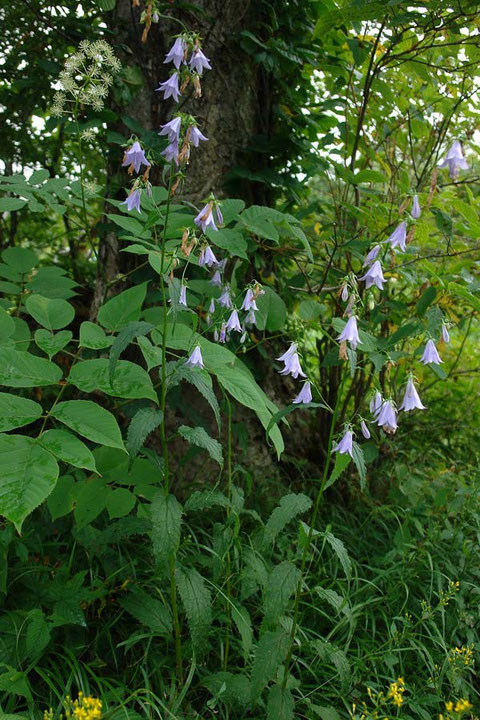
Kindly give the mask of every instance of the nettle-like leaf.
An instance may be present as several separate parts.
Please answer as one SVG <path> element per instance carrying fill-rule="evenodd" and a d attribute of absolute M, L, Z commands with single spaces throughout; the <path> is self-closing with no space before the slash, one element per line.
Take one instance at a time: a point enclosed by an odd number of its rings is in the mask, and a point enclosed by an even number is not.
<path fill-rule="evenodd" d="M 261 638 L 256 648 L 251 681 L 251 701 L 256 701 L 264 688 L 274 676 L 280 664 L 284 662 L 288 651 L 290 640 L 290 635 L 283 630 L 267 631 Z"/>
<path fill-rule="evenodd" d="M 131 458 L 135 457 L 143 446 L 149 434 L 155 430 L 161 423 L 163 419 L 162 411 L 149 407 L 138 410 L 132 419 L 128 428 L 126 446 Z"/>
<path fill-rule="evenodd" d="M 300 577 L 300 571 L 291 561 L 283 561 L 273 569 L 270 575 L 264 596 L 264 621 L 266 625 L 272 625 L 276 623 L 285 612 L 290 598 L 295 591 Z"/>
<path fill-rule="evenodd" d="M 269 692 L 267 707 L 267 720 L 293 720 L 294 716 L 294 700 L 290 690 L 287 688 L 283 688 L 282 685 L 273 685 Z"/>
<path fill-rule="evenodd" d="M 145 592 L 139 589 L 132 589 L 125 597 L 120 600 L 120 605 L 141 624 L 147 627 L 154 633 L 158 635 L 170 635 L 172 631 L 172 623 L 170 611 L 160 599 L 153 598 Z"/>
<path fill-rule="evenodd" d="M 302 514 L 308 510 L 311 506 L 312 502 L 310 498 L 303 494 L 292 494 L 284 495 L 280 502 L 279 506 L 274 509 L 267 522 L 264 532 L 264 547 L 267 548 L 273 545 L 279 533 L 284 529 L 286 525 L 298 515 Z"/>
<path fill-rule="evenodd" d="M 154 497 L 151 504 L 152 530 L 152 539 L 154 556 L 160 565 L 166 565 L 170 559 L 178 549 L 180 543 L 180 539 L 183 507 L 173 495 L 167 495 L 162 491 L 158 491 Z"/>
<path fill-rule="evenodd" d="M 223 454 L 221 444 L 216 440 L 210 437 L 206 431 L 201 427 L 192 428 L 183 425 L 179 427 L 178 432 L 182 437 L 190 443 L 206 450 L 212 459 L 216 461 L 221 466 L 223 466 Z"/>
<path fill-rule="evenodd" d="M 115 370 L 119 356 L 126 348 L 134 338 L 144 336 L 151 331 L 154 327 L 152 324 L 141 321 L 129 322 L 124 328 L 123 326 L 113 343 L 110 350 L 109 361 L 109 373 L 110 383 L 112 383 L 114 378 Z"/>
<path fill-rule="evenodd" d="M 211 595 L 204 579 L 194 568 L 177 568 L 175 574 L 176 581 L 178 590 L 187 618 L 193 646 L 197 655 L 201 655 L 205 650 L 208 633 L 212 622 Z"/>

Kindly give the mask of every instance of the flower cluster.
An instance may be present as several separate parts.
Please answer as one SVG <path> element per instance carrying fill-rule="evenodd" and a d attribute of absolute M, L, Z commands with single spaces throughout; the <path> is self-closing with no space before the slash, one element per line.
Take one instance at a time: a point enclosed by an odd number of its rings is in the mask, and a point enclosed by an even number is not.
<path fill-rule="evenodd" d="M 387 720 L 391 715 L 389 708 L 392 706 L 397 709 L 401 707 L 404 703 L 405 683 L 402 677 L 398 677 L 396 681 L 391 683 L 387 692 L 376 692 L 371 688 L 367 686 L 367 693 L 369 700 L 369 704 L 362 702 L 360 711 L 358 712 L 356 704 L 353 705 L 350 715 L 351 720 Z"/>
<path fill-rule="evenodd" d="M 55 94 L 52 109 L 53 116 L 60 116 L 81 106 L 91 106 L 94 110 L 99 111 L 104 107 L 104 101 L 113 82 L 113 76 L 121 70 L 121 64 L 108 43 L 103 40 L 99 40 L 92 42 L 85 40 L 80 43 L 79 50 L 67 59 L 63 70 L 58 78 L 61 89 Z"/>
<path fill-rule="evenodd" d="M 64 704 L 64 715 L 62 712 L 59 720 L 101 720 L 102 716 L 102 703 L 100 699 L 90 696 L 86 696 L 80 691 L 77 699 L 73 701 L 70 696 L 66 696 Z M 44 720 L 53 720 L 53 710 L 44 711 Z"/>
<path fill-rule="evenodd" d="M 134 172 L 138 174 L 143 166 L 146 168 L 143 174 L 142 178 L 136 178 L 133 184 L 127 199 L 121 204 L 127 206 L 128 211 L 137 210 L 140 214 L 141 195 L 141 191 L 144 186 L 150 193 L 150 186 L 148 180 L 151 164 L 147 159 L 139 141 L 132 138 L 124 155 L 122 167 L 128 167 L 128 172 L 131 176 Z"/>
<path fill-rule="evenodd" d="M 462 698 L 458 700 L 454 703 L 453 701 L 449 701 L 445 703 L 445 708 L 446 714 L 439 714 L 439 720 L 458 720 L 467 712 L 473 708 L 472 704 L 467 700 Z"/>
<path fill-rule="evenodd" d="M 210 60 L 202 52 L 200 39 L 198 34 L 184 33 L 178 36 L 165 57 L 164 64 L 173 64 L 175 69 L 167 80 L 160 83 L 157 91 L 163 93 L 163 99 L 173 98 L 175 102 L 179 101 L 180 97 L 191 81 L 193 85 L 195 98 L 201 97 L 201 86 L 200 79 L 204 70 L 211 70 Z"/>

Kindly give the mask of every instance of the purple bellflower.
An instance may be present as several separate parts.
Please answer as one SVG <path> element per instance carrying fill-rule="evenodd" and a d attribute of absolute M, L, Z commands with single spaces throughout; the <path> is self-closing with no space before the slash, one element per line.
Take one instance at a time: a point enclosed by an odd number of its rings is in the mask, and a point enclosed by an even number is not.
<path fill-rule="evenodd" d="M 233 308 L 233 304 L 231 299 L 229 287 L 225 286 L 221 295 L 219 299 L 218 300 L 218 304 L 222 307 L 229 309 Z"/>
<path fill-rule="evenodd" d="M 201 228 L 202 232 L 206 232 L 207 227 L 211 227 L 216 232 L 217 228 L 214 221 L 211 202 L 208 202 L 197 215 L 194 219 L 196 225 Z"/>
<path fill-rule="evenodd" d="M 226 323 L 222 323 L 219 336 L 219 342 L 221 343 L 225 343 L 226 341 Z"/>
<path fill-rule="evenodd" d="M 146 167 L 150 167 L 150 164 L 146 158 L 143 150 L 139 142 L 135 141 L 129 150 L 125 151 L 124 159 L 121 167 L 129 166 L 129 172 L 132 173 L 134 169 L 137 174 L 140 169 L 141 165 L 145 165 Z"/>
<path fill-rule="evenodd" d="M 208 141 L 208 138 L 199 130 L 197 126 L 193 125 L 191 129 L 190 136 L 190 140 L 194 147 L 198 148 L 200 140 L 201 141 Z"/>
<path fill-rule="evenodd" d="M 182 62 L 184 62 L 185 52 L 187 48 L 185 41 L 180 38 L 177 38 L 174 43 L 165 57 L 164 64 L 172 62 L 178 70 Z"/>
<path fill-rule="evenodd" d="M 221 274 L 219 270 L 216 270 L 212 276 L 211 280 L 210 281 L 211 284 L 217 287 L 221 287 L 223 283 Z"/>
<path fill-rule="evenodd" d="M 178 102 L 181 94 L 179 88 L 178 80 L 179 76 L 177 72 L 174 72 L 167 81 L 162 82 L 156 90 L 164 93 L 163 99 L 168 99 L 169 97 L 173 97 L 174 101 Z"/>
<path fill-rule="evenodd" d="M 413 200 L 411 214 L 412 218 L 416 220 L 420 218 L 421 214 L 421 208 L 419 202 L 418 197 L 415 193 Z"/>
<path fill-rule="evenodd" d="M 179 150 L 178 145 L 176 141 L 172 141 L 161 153 L 165 158 L 169 162 L 174 161 L 177 166 L 179 162 Z"/>
<path fill-rule="evenodd" d="M 182 284 L 181 287 L 179 297 L 179 304 L 180 304 L 187 307 L 186 286 L 187 285 Z"/>
<path fill-rule="evenodd" d="M 297 351 L 298 345 L 297 343 L 291 343 L 291 344 L 287 351 L 280 356 L 281 357 L 276 358 L 276 360 L 286 363 Z"/>
<path fill-rule="evenodd" d="M 293 352 L 293 354 L 289 355 L 284 361 L 284 366 L 283 370 L 279 371 L 281 375 L 287 375 L 291 374 L 293 378 L 297 378 L 299 375 L 303 377 L 307 377 L 305 373 L 302 371 L 299 359 L 297 352 Z"/>
<path fill-rule="evenodd" d="M 174 143 L 178 144 L 181 125 L 181 117 L 176 117 L 172 119 L 172 120 L 161 126 L 162 130 L 158 134 L 161 136 L 167 135 L 170 143 Z"/>
<path fill-rule="evenodd" d="M 469 166 L 463 155 L 461 141 L 455 140 L 448 151 L 446 157 L 439 165 L 440 168 L 449 167 L 449 175 L 451 179 L 455 179 L 458 175 L 459 169 L 468 169 Z"/>
<path fill-rule="evenodd" d="M 305 381 L 303 385 L 302 389 L 292 402 L 292 404 L 306 404 L 311 402 L 312 398 L 311 385 L 309 381 Z"/>
<path fill-rule="evenodd" d="M 447 327 L 444 323 L 442 326 L 441 336 L 444 343 L 448 344 L 450 341 L 450 337 L 449 332 Z"/>
<path fill-rule="evenodd" d="M 238 332 L 242 332 L 242 328 L 239 321 L 238 312 L 235 308 L 231 314 L 226 325 L 226 329 L 230 332 L 234 330 Z"/>
<path fill-rule="evenodd" d="M 223 215 L 219 206 L 220 205 L 216 205 L 215 208 L 217 219 L 218 224 L 222 225 L 224 221 L 223 219 Z"/>
<path fill-rule="evenodd" d="M 380 411 L 383 403 L 383 399 L 381 393 L 378 391 L 376 391 L 375 395 L 371 398 L 369 406 L 370 411 L 375 418 Z"/>
<path fill-rule="evenodd" d="M 344 434 L 340 441 L 333 447 L 332 452 L 337 452 L 340 454 L 347 454 L 353 458 L 353 431 L 347 430 Z"/>
<path fill-rule="evenodd" d="M 197 367 L 203 368 L 204 366 L 201 350 L 199 346 L 196 346 L 188 359 L 186 364 L 192 367 L 199 366 Z"/>
<path fill-rule="evenodd" d="M 364 267 L 367 266 L 371 265 L 376 259 L 381 249 L 381 245 L 377 244 L 370 250 L 365 258 L 363 265 Z"/>
<path fill-rule="evenodd" d="M 407 412 L 416 409 L 425 410 L 426 408 L 422 403 L 419 396 L 414 384 L 413 380 L 410 376 L 407 383 L 402 403 L 398 409 Z"/>
<path fill-rule="evenodd" d="M 129 195 L 126 200 L 121 203 L 122 205 L 126 204 L 129 212 L 135 209 L 140 213 L 141 212 L 140 207 L 141 193 L 141 189 L 138 188 L 133 190 Z"/>
<path fill-rule="evenodd" d="M 360 424 L 362 433 L 365 439 L 369 439 L 371 436 L 370 432 L 366 423 L 363 419 Z"/>
<path fill-rule="evenodd" d="M 212 314 L 213 313 L 215 312 L 215 300 L 213 297 L 210 302 L 209 309 L 209 311 L 208 312 Z"/>
<path fill-rule="evenodd" d="M 202 268 L 203 266 L 210 267 L 217 264 L 217 260 L 214 254 L 209 245 L 201 250 L 199 259 L 198 263 Z"/>
<path fill-rule="evenodd" d="M 255 300 L 254 294 L 251 288 L 248 288 L 244 299 L 242 304 L 241 309 L 247 311 L 254 310 L 258 310 Z"/>
<path fill-rule="evenodd" d="M 251 324 L 255 325 L 256 323 L 256 317 L 255 312 L 252 308 L 248 313 L 245 318 L 245 323 L 247 324 Z"/>
<path fill-rule="evenodd" d="M 341 342 L 344 341 L 349 341 L 351 345 L 352 349 L 356 350 L 357 344 L 362 344 L 359 338 L 357 326 L 357 320 L 355 316 L 351 316 L 347 322 L 342 332 L 337 336 L 337 340 Z"/>
<path fill-rule="evenodd" d="M 345 284 L 342 289 L 341 296 L 342 301 L 346 302 L 348 300 L 349 294 L 348 288 L 347 284 Z"/>
<path fill-rule="evenodd" d="M 386 242 L 390 242 L 392 250 L 399 247 L 402 252 L 406 252 L 406 241 L 407 229 L 406 222 L 401 222 L 389 237 Z"/>
<path fill-rule="evenodd" d="M 426 344 L 424 351 L 422 355 L 421 362 L 426 365 L 427 364 L 438 364 L 443 363 L 439 355 L 434 342 L 431 338 Z"/>
<path fill-rule="evenodd" d="M 366 289 L 370 288 L 372 285 L 376 285 L 380 290 L 383 290 L 383 286 L 384 278 L 380 262 L 377 259 L 369 268 L 363 277 L 358 278 L 361 281 L 365 281 L 366 285 Z"/>
<path fill-rule="evenodd" d="M 396 412 L 392 402 L 388 400 L 385 400 L 382 405 L 376 421 L 379 426 L 383 428 L 385 432 L 393 434 L 397 429 Z"/>
<path fill-rule="evenodd" d="M 210 61 L 198 47 L 197 49 L 193 50 L 189 64 L 191 70 L 195 70 L 199 75 L 202 75 L 203 70 L 210 70 L 211 68 Z"/>

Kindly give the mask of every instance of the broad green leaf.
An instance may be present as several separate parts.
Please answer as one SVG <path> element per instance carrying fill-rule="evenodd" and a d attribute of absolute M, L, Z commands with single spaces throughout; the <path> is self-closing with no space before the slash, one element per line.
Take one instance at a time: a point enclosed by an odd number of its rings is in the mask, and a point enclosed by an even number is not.
<path fill-rule="evenodd" d="M 12 394 L 2 392 L 0 395 L 0 431 L 3 432 L 27 425 L 41 417 L 43 410 L 40 404 L 29 399 Z"/>
<path fill-rule="evenodd" d="M 32 355 L 27 352 L 22 352 L 9 348 L 0 348 L 0 384 L 10 387 L 34 387 L 50 385 L 58 383 L 62 376 L 62 371 L 58 366 L 48 360 Z"/>
<path fill-rule="evenodd" d="M 109 377 L 111 383 L 114 376 L 115 370 L 119 356 L 134 338 L 144 336 L 151 331 L 154 327 L 152 324 L 141 321 L 137 321 L 126 324 L 126 326 L 122 328 L 111 346 L 109 358 L 110 362 L 109 367 Z"/>
<path fill-rule="evenodd" d="M 145 299 L 148 283 L 145 282 L 122 292 L 106 302 L 100 309 L 98 313 L 98 321 L 101 325 L 109 330 L 116 332 L 125 326 L 130 322 L 138 320 L 141 312 L 142 305 Z"/>
<path fill-rule="evenodd" d="M 63 276 L 65 272 L 62 268 L 54 267 L 39 267 L 27 284 L 27 289 L 40 295 L 46 298 L 67 300 L 77 294 L 74 290 L 77 284 L 68 277 Z"/>
<path fill-rule="evenodd" d="M 305 512 L 311 507 L 312 502 L 310 498 L 303 494 L 295 494 L 291 493 L 282 497 L 278 507 L 274 509 L 267 522 L 264 533 L 264 545 L 266 548 L 273 545 L 277 536 L 291 520 L 293 520 L 296 516 Z"/>
<path fill-rule="evenodd" d="M 178 548 L 180 543 L 180 539 L 182 516 L 182 506 L 173 495 L 166 496 L 163 491 L 158 491 L 154 497 L 151 504 L 153 552 L 158 563 L 165 565 Z"/>
<path fill-rule="evenodd" d="M 213 488 L 205 491 L 195 491 L 188 499 L 185 504 L 185 511 L 201 511 L 216 506 L 225 508 L 230 505 L 228 498 L 219 490 Z"/>
<path fill-rule="evenodd" d="M 104 11 L 110 11 L 114 9 L 116 4 L 116 0 L 96 0 L 97 5 Z"/>
<path fill-rule="evenodd" d="M 2 471 L 0 477 L 0 513 L 13 523 L 19 532 L 26 517 L 39 505 L 45 500 L 54 488 L 59 474 L 58 464 L 51 454 L 39 445 L 30 437 L 19 435 L 0 435 L 0 455 L 2 459 Z"/>
<path fill-rule="evenodd" d="M 348 552 L 343 542 L 329 531 L 322 534 L 337 556 L 341 564 L 347 578 L 349 580 L 351 576 L 352 564 Z"/>
<path fill-rule="evenodd" d="M 43 612 L 39 609 L 36 609 L 31 613 L 27 628 L 26 637 L 26 650 L 30 660 L 35 661 L 42 655 L 43 651 L 50 641 L 50 631 Z"/>
<path fill-rule="evenodd" d="M 161 411 L 150 407 L 140 409 L 133 417 L 128 428 L 126 446 L 128 452 L 133 459 L 136 456 L 150 433 L 154 430 L 161 424 L 163 416 Z"/>
<path fill-rule="evenodd" d="M 123 517 L 128 514 L 132 510 L 136 503 L 136 496 L 129 490 L 125 488 L 116 488 L 109 493 L 106 500 L 106 506 L 110 519 Z"/>
<path fill-rule="evenodd" d="M 193 568 L 184 569 L 182 568 L 177 568 L 175 575 L 178 590 L 187 618 L 193 647 L 197 655 L 201 655 L 205 649 L 207 637 L 212 623 L 211 594 L 202 576 Z"/>
<path fill-rule="evenodd" d="M 388 183 L 389 181 L 387 177 L 378 171 L 374 170 L 366 169 L 360 171 L 354 175 L 353 184 L 369 183 Z"/>
<path fill-rule="evenodd" d="M 119 427 L 115 418 L 111 413 L 94 402 L 86 400 L 74 400 L 59 403 L 51 410 L 50 414 L 65 425 L 93 442 L 115 448 L 125 449 Z"/>
<path fill-rule="evenodd" d="M 116 225 L 129 232 L 135 237 L 138 237 L 142 236 L 143 230 L 143 225 L 137 220 L 133 217 L 127 215 L 113 214 L 108 214 L 107 216 L 109 220 L 115 223 Z"/>
<path fill-rule="evenodd" d="M 325 485 L 325 489 L 333 485 L 347 467 L 349 464 L 351 459 L 349 454 L 345 453 L 341 454 L 337 452 L 335 456 L 335 462 L 334 467 L 330 476 Z"/>
<path fill-rule="evenodd" d="M 158 635 L 170 635 L 172 628 L 172 622 L 169 608 L 164 605 L 160 600 L 152 597 L 146 593 L 139 589 L 132 589 L 125 597 L 120 600 L 120 605 L 141 624 L 147 627 L 154 633 Z"/>
<path fill-rule="evenodd" d="M 68 475 L 64 475 L 59 478 L 54 489 L 47 499 L 47 505 L 53 522 L 54 520 L 67 514 L 72 511 L 76 500 L 76 483 L 72 476 Z"/>
<path fill-rule="evenodd" d="M 325 706 L 311 705 L 312 709 L 314 710 L 315 714 L 319 716 L 321 720 L 340 720 L 340 717 L 337 711 L 333 707 L 329 706 Z"/>
<path fill-rule="evenodd" d="M 316 320 L 320 315 L 324 307 L 319 302 L 312 300 L 304 300 L 299 303 L 298 312 L 301 318 L 306 321 L 309 322 Z"/>
<path fill-rule="evenodd" d="M 102 327 L 91 322 L 83 321 L 80 327 L 80 331 L 79 346 L 94 349 L 103 349 L 108 347 L 113 343 L 114 338 L 106 335 Z"/>
<path fill-rule="evenodd" d="M 10 197 L 4 197 L 0 199 L 0 212 L 11 211 L 15 211 L 20 209 L 24 207 L 26 203 L 26 200 L 18 198 Z"/>
<path fill-rule="evenodd" d="M 18 351 L 25 352 L 29 350 L 31 336 L 30 335 L 30 330 L 28 324 L 21 318 L 17 317 L 13 317 L 15 325 L 15 329 L 14 333 L 10 338 L 15 344 L 15 349 Z"/>
<path fill-rule="evenodd" d="M 76 501 L 74 511 L 75 522 L 79 528 L 86 526 L 95 520 L 105 508 L 109 488 L 107 487 L 103 478 L 94 477 L 81 483 L 77 483 Z"/>
<path fill-rule="evenodd" d="M 2 308 L 0 308 L 0 342 L 5 341 L 13 335 L 15 331 L 15 323 L 13 318 Z"/>
<path fill-rule="evenodd" d="M 268 625 L 273 625 L 277 623 L 280 618 L 285 612 L 290 598 L 295 591 L 300 577 L 300 571 L 291 561 L 284 561 L 274 567 L 269 578 L 264 597 L 264 622 Z"/>
<path fill-rule="evenodd" d="M 354 441 L 352 445 L 352 449 L 353 461 L 359 474 L 360 480 L 360 485 L 363 491 L 365 487 L 366 477 L 366 469 L 363 451 L 360 445 Z"/>
<path fill-rule="evenodd" d="M 230 253 L 230 255 L 239 257 L 244 259 L 248 259 L 247 250 L 248 244 L 240 231 L 225 228 L 215 231 L 209 228 L 206 234 L 212 244 L 225 250 Z"/>
<path fill-rule="evenodd" d="M 25 304 L 27 312 L 41 325 L 49 330 L 60 329 L 71 323 L 74 317 L 75 313 L 73 306 L 65 300 L 61 299 L 53 299 L 44 297 L 38 294 L 33 294 L 28 297 Z"/>
<path fill-rule="evenodd" d="M 274 632 L 268 631 L 261 637 L 256 649 L 252 672 L 251 689 L 251 701 L 256 701 L 262 691 L 270 680 L 274 677 L 279 666 L 285 659 L 288 651 L 290 640 L 290 635 L 283 630 L 278 630 Z"/>
<path fill-rule="evenodd" d="M 268 697 L 266 720 L 293 720 L 294 716 L 294 700 L 289 688 L 283 688 L 282 685 L 275 685 L 271 687 Z"/>
<path fill-rule="evenodd" d="M 254 205 L 243 211 L 239 217 L 240 222 L 252 233 L 261 237 L 277 242 L 279 238 L 279 234 L 277 229 L 271 222 L 272 216 L 269 212 L 269 208 Z"/>
<path fill-rule="evenodd" d="M 182 425 L 178 428 L 178 433 L 188 442 L 206 450 L 212 459 L 216 461 L 221 466 L 223 466 L 223 457 L 221 444 L 216 440 L 210 437 L 203 427 L 196 427 L 194 428 Z"/>
<path fill-rule="evenodd" d="M 78 438 L 65 430 L 50 429 L 46 431 L 39 437 L 38 442 L 57 457 L 61 460 L 74 466 L 75 467 L 87 469 L 97 473 L 94 456 L 86 445 Z"/>
<path fill-rule="evenodd" d="M 34 336 L 35 342 L 39 348 L 47 354 L 51 360 L 53 356 L 63 349 L 72 339 L 73 335 L 71 331 L 63 330 L 57 333 L 53 333 L 44 329 L 36 329 Z"/>
<path fill-rule="evenodd" d="M 32 697 L 29 680 L 26 672 L 20 671 L 15 668 L 3 663 L 3 668 L 6 668 L 6 672 L 3 672 L 0 676 L 0 690 L 6 693 L 23 697 L 25 697 L 29 704 L 33 702 Z"/>
<path fill-rule="evenodd" d="M 5 281 L 0 281 L 0 293 L 7 295 L 16 295 L 21 293 L 22 291 L 21 287 L 17 284 Z"/>
<path fill-rule="evenodd" d="M 268 330 L 272 332 L 280 330 L 285 324 L 287 313 L 286 305 L 282 298 L 273 290 L 267 286 L 263 286 L 264 294 L 259 297 L 256 302 L 258 309 L 256 327 L 260 330 Z"/>
<path fill-rule="evenodd" d="M 146 398 L 158 403 L 158 395 L 147 372 L 141 366 L 126 360 L 121 360 L 117 362 L 112 384 L 110 381 L 109 362 L 105 357 L 91 360 L 85 360 L 74 365 L 71 370 L 68 381 L 84 392 L 91 392 L 99 390 L 116 397 L 138 399 Z"/>
<path fill-rule="evenodd" d="M 201 684 L 208 689 L 212 695 L 222 700 L 227 706 L 232 705 L 237 708 L 242 709 L 249 705 L 251 692 L 250 683 L 245 674 L 234 674 L 230 672 L 223 671 L 207 675 Z"/>
<path fill-rule="evenodd" d="M 206 370 L 197 369 L 197 371 L 192 373 L 190 368 L 183 363 L 176 366 L 174 373 L 169 381 L 168 387 L 171 388 L 181 381 L 188 382 L 194 386 L 208 402 L 214 413 L 218 428 L 220 428 L 221 419 L 220 416 L 220 410 L 216 396 L 213 389 L 211 377 Z"/>
<path fill-rule="evenodd" d="M 418 300 L 416 304 L 416 312 L 419 317 L 424 317 L 425 313 L 428 308 L 434 301 L 437 295 L 437 289 L 433 286 L 428 286 L 424 291 Z"/>

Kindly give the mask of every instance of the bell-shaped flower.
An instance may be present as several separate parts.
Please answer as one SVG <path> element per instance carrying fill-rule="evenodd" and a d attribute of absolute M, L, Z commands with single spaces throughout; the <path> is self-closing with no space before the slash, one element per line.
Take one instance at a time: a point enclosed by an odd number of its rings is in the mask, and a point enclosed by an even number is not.
<path fill-rule="evenodd" d="M 450 342 L 450 337 L 448 329 L 446 325 L 442 323 L 442 328 L 441 335 L 443 342 L 447 344 Z"/>
<path fill-rule="evenodd" d="M 403 399 L 399 409 L 408 412 L 412 410 L 417 409 L 423 410 L 426 409 L 422 403 L 419 396 L 414 384 L 413 379 L 410 377 L 407 382 L 407 383 Z"/>
<path fill-rule="evenodd" d="M 247 324 L 251 324 L 255 325 L 256 323 L 256 317 L 255 312 L 252 308 L 248 313 L 245 318 L 245 323 Z"/>
<path fill-rule="evenodd" d="M 366 289 L 370 288 L 372 285 L 376 285 L 380 290 L 383 290 L 383 286 L 384 278 L 380 262 L 377 259 L 368 269 L 364 276 L 359 278 L 360 281 L 365 281 L 366 285 Z"/>
<path fill-rule="evenodd" d="M 298 353 L 294 352 L 284 359 L 284 366 L 283 370 L 279 371 L 281 375 L 287 375 L 291 374 L 295 379 L 300 375 L 306 378 L 306 374 L 302 371 L 300 363 Z"/>
<path fill-rule="evenodd" d="M 365 439 L 369 439 L 371 436 L 370 432 L 366 423 L 364 420 L 362 420 L 360 425 L 362 433 Z"/>
<path fill-rule="evenodd" d="M 219 342 L 221 343 L 225 343 L 226 341 L 226 323 L 222 323 L 219 336 Z"/>
<path fill-rule="evenodd" d="M 378 414 L 376 421 L 379 426 L 383 428 L 385 432 L 393 434 L 396 430 L 398 426 L 396 416 L 396 412 L 392 402 L 386 399 L 382 404 L 380 411 Z"/>
<path fill-rule="evenodd" d="M 202 209 L 197 215 L 194 219 L 195 224 L 205 233 L 207 228 L 210 227 L 217 232 L 217 228 L 214 221 L 212 209 L 212 205 L 209 201 Z"/>
<path fill-rule="evenodd" d="M 231 314 L 229 318 L 225 329 L 229 332 L 233 331 L 242 332 L 242 328 L 239 321 L 238 312 L 235 308 Z"/>
<path fill-rule="evenodd" d="M 167 145 L 167 146 L 161 153 L 162 157 L 163 155 L 167 161 L 170 162 L 174 161 L 177 166 L 179 162 L 179 150 L 177 142 L 174 141 Z"/>
<path fill-rule="evenodd" d="M 339 442 L 333 447 L 332 452 L 337 452 L 340 454 L 347 454 L 353 458 L 353 431 L 347 429 Z"/>
<path fill-rule="evenodd" d="M 411 214 L 412 218 L 416 220 L 420 218 L 421 214 L 421 208 L 419 202 L 418 197 L 415 193 L 413 200 Z"/>
<path fill-rule="evenodd" d="M 285 353 L 284 353 L 279 357 L 275 359 L 282 362 L 285 362 L 296 353 L 298 348 L 298 344 L 294 342 L 293 342 Z"/>
<path fill-rule="evenodd" d="M 196 346 L 187 361 L 186 364 L 192 367 L 197 366 L 203 369 L 204 365 L 201 350 L 199 346 Z"/>
<path fill-rule="evenodd" d="M 311 385 L 309 381 L 305 381 L 303 385 L 302 389 L 292 402 L 294 404 L 306 404 L 311 402 L 312 398 Z"/>
<path fill-rule="evenodd" d="M 176 143 L 178 146 L 181 124 L 181 117 L 176 117 L 172 119 L 172 120 L 161 126 L 162 130 L 158 134 L 161 136 L 167 135 L 170 143 Z"/>
<path fill-rule="evenodd" d="M 226 285 L 219 299 L 218 300 L 218 304 L 222 307 L 229 309 L 233 308 L 233 304 L 231 299 L 229 287 L 227 286 Z"/>
<path fill-rule="evenodd" d="M 221 274 L 219 270 L 216 270 L 212 276 L 210 282 L 213 286 L 220 287 L 222 286 L 223 282 Z"/>
<path fill-rule="evenodd" d="M 174 43 L 165 57 L 164 64 L 172 62 L 178 70 L 182 62 L 184 62 L 185 54 L 187 48 L 187 44 L 185 42 L 182 38 L 177 38 Z"/>
<path fill-rule="evenodd" d="M 464 157 L 461 142 L 457 140 L 455 140 L 448 151 L 446 157 L 439 165 L 440 168 L 448 167 L 449 171 L 449 175 L 451 179 L 455 179 L 458 175 L 459 169 L 467 169 L 470 167 Z"/>
<path fill-rule="evenodd" d="M 200 141 L 208 141 L 208 138 L 199 130 L 197 126 L 193 125 L 191 128 L 190 136 L 190 140 L 194 147 L 198 147 Z"/>
<path fill-rule="evenodd" d="M 209 308 L 208 312 L 211 314 L 215 312 L 215 300 L 213 297 L 210 302 Z"/>
<path fill-rule="evenodd" d="M 357 324 L 357 320 L 355 316 L 351 316 L 347 322 L 342 332 L 337 336 L 337 340 L 341 342 L 346 341 L 350 342 L 351 347 L 355 350 L 358 344 L 362 344 L 358 333 Z"/>
<path fill-rule="evenodd" d="M 443 363 L 439 355 L 434 342 L 432 339 L 427 341 L 424 351 L 422 355 L 421 362 L 426 365 L 427 364 L 438 364 Z"/>
<path fill-rule="evenodd" d="M 146 158 L 143 150 L 139 142 L 135 141 L 129 150 L 125 151 L 122 167 L 129 166 L 129 172 L 132 174 L 133 170 L 137 173 L 139 172 L 141 165 L 145 165 L 146 167 L 150 167 L 150 164 Z"/>
<path fill-rule="evenodd" d="M 217 204 L 215 207 L 216 217 L 217 215 L 217 220 L 218 224 L 222 225 L 224 221 L 222 212 L 221 211 L 220 206 Z"/>
<path fill-rule="evenodd" d="M 196 71 L 200 75 L 202 75 L 203 70 L 210 70 L 211 68 L 210 61 L 204 54 L 201 49 L 198 48 L 193 50 L 189 63 L 190 69 Z"/>
<path fill-rule="evenodd" d="M 375 416 L 379 413 L 383 403 L 383 399 L 381 393 L 378 391 L 376 391 L 375 395 L 371 398 L 369 406 L 370 412 Z"/>
<path fill-rule="evenodd" d="M 402 252 L 406 252 L 406 245 L 407 227 L 406 222 L 401 222 L 387 240 L 387 242 L 390 242 L 392 250 L 399 247 Z"/>
<path fill-rule="evenodd" d="M 203 266 L 210 267 L 217 264 L 217 260 L 214 254 L 209 245 L 201 250 L 198 262 L 199 266 Z"/>
<path fill-rule="evenodd" d="M 255 295 L 252 289 L 248 288 L 244 299 L 241 308 L 243 310 L 248 311 L 252 309 L 256 311 L 258 308 L 255 301 Z"/>
<path fill-rule="evenodd" d="M 169 97 L 173 97 L 174 101 L 178 102 L 181 95 L 179 87 L 179 76 L 177 72 L 176 72 L 171 75 L 167 81 L 162 82 L 156 90 L 156 92 L 163 92 L 163 99 L 168 99 Z"/>
<path fill-rule="evenodd" d="M 364 267 L 367 266 L 371 265 L 376 259 L 381 249 L 381 245 L 377 244 L 370 250 L 365 258 L 363 265 Z"/>
<path fill-rule="evenodd" d="M 349 294 L 348 285 L 345 284 L 342 289 L 341 294 L 341 298 L 343 302 L 346 302 L 348 300 Z"/>
<path fill-rule="evenodd" d="M 122 205 L 126 204 L 129 212 L 135 209 L 140 213 L 141 189 L 138 188 L 133 190 L 129 195 L 126 200 L 121 203 Z"/>
<path fill-rule="evenodd" d="M 179 296 L 179 304 L 184 305 L 182 306 L 187 306 L 186 287 L 187 286 L 182 283 Z"/>

